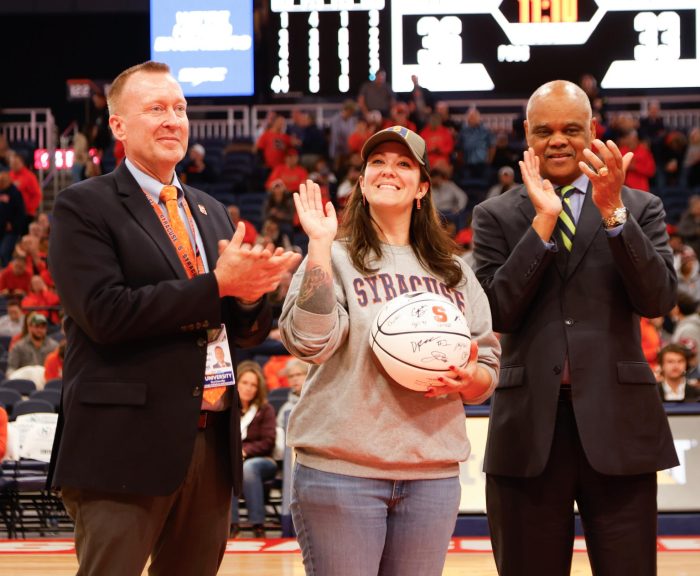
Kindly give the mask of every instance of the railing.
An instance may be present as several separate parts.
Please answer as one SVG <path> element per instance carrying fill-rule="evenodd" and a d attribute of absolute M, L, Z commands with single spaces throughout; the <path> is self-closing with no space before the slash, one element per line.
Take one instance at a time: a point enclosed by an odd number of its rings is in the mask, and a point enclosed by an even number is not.
<path fill-rule="evenodd" d="M 240 139 L 249 139 L 251 135 L 250 107 L 246 106 L 210 106 L 194 105 L 188 107 L 188 115 L 190 122 L 190 136 L 192 140 L 198 140 L 216 138 L 230 141 Z"/>

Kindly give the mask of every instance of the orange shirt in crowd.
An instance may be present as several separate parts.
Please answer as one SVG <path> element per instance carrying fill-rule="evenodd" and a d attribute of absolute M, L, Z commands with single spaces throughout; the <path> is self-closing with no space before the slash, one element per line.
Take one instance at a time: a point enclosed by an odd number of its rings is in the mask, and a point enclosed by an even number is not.
<path fill-rule="evenodd" d="M 268 390 L 285 387 L 289 387 L 286 377 L 281 374 L 282 370 L 286 367 L 287 362 L 294 357 L 288 355 L 272 355 L 268 360 L 263 367 L 263 372 L 265 377 Z"/>
<path fill-rule="evenodd" d="M 59 354 L 59 348 L 57 348 L 49 353 L 46 357 L 44 365 L 45 371 L 44 376 L 46 381 L 58 378 L 62 378 L 63 361 Z"/>
<path fill-rule="evenodd" d="M 10 171 L 10 178 L 21 193 L 24 201 L 26 213 L 31 216 L 35 216 L 38 209 L 41 203 L 42 194 L 39 182 L 35 174 L 25 166 L 20 169 L 15 171 Z"/>

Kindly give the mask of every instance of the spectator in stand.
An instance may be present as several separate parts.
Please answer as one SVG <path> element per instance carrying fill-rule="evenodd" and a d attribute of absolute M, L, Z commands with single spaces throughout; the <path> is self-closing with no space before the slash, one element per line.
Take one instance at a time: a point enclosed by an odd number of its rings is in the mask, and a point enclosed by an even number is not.
<path fill-rule="evenodd" d="M 369 127 L 369 123 L 366 118 L 362 117 L 357 119 L 354 130 L 353 131 L 348 138 L 348 151 L 351 155 L 360 153 L 365 142 L 373 133 Z"/>
<path fill-rule="evenodd" d="M 690 351 L 686 347 L 679 344 L 672 343 L 663 347 L 659 353 L 659 360 L 661 380 L 658 384 L 659 393 L 663 402 L 700 402 L 700 390 L 697 386 L 697 381 L 691 381 L 686 378 L 688 370 L 689 355 Z"/>
<path fill-rule="evenodd" d="M 411 80 L 413 84 L 413 88 L 410 93 L 408 103 L 410 115 L 410 119 L 415 123 L 419 130 L 423 129 L 434 109 L 435 104 L 435 100 L 431 91 L 421 86 L 417 75 L 412 75 Z"/>
<path fill-rule="evenodd" d="M 329 126 L 329 156 L 333 163 L 333 168 L 336 173 L 340 173 L 344 168 L 349 157 L 350 153 L 348 142 L 350 135 L 354 132 L 357 121 L 356 111 L 358 106 L 354 100 L 346 100 L 341 109 L 330 121 Z"/>
<path fill-rule="evenodd" d="M 292 243 L 287 234 L 281 231 L 278 222 L 271 218 L 267 218 L 262 225 L 261 234 L 256 242 L 262 246 L 267 246 L 268 244 L 272 244 L 276 247 L 281 247 L 286 250 L 290 250 L 293 248 Z"/>
<path fill-rule="evenodd" d="M 89 146 L 97 149 L 100 157 L 107 151 L 111 149 L 113 140 L 111 131 L 109 127 L 109 112 L 107 104 L 107 99 L 103 91 L 98 89 L 94 90 L 91 98 L 92 104 L 90 111 L 86 133 L 89 139 Z"/>
<path fill-rule="evenodd" d="M 652 319 L 642 317 L 640 320 L 640 329 L 642 350 L 647 361 L 654 374 L 658 374 L 658 354 L 662 345 L 661 330 L 663 322 L 663 317 Z"/>
<path fill-rule="evenodd" d="M 24 297 L 29 291 L 32 274 L 27 269 L 26 259 L 23 256 L 15 255 L 9 265 L 0 272 L 0 296 L 7 296 Z"/>
<path fill-rule="evenodd" d="M 437 113 L 432 113 L 429 117 L 429 122 L 420 132 L 420 136 L 425 140 L 428 153 L 428 159 L 431 166 L 436 166 L 441 163 L 452 166 L 452 154 L 454 150 L 455 143 L 452 131 L 443 125 L 441 115 Z"/>
<path fill-rule="evenodd" d="M 243 238 L 243 244 L 255 245 L 258 237 L 258 233 L 254 225 L 249 221 L 241 218 L 239 206 L 234 205 L 228 205 L 227 210 L 235 229 L 241 220 L 245 227 L 245 234 Z"/>
<path fill-rule="evenodd" d="M 7 370 L 8 376 L 20 368 L 27 366 L 39 366 L 43 367 L 47 356 L 53 350 L 58 347 L 58 343 L 47 336 L 48 321 L 44 315 L 36 312 L 31 312 L 28 316 L 27 324 L 28 334 L 15 343 L 9 351 Z"/>
<path fill-rule="evenodd" d="M 684 242 L 694 250 L 696 254 L 700 253 L 700 195 L 694 194 L 688 199 L 688 207 L 681 216 L 677 229 L 677 234 L 681 237 Z"/>
<path fill-rule="evenodd" d="M 9 170 L 5 169 L 0 166 L 0 265 L 7 266 L 11 258 L 15 245 L 26 225 L 26 213 L 24 207 L 24 201 L 20 192 L 13 183 L 10 176 Z"/>
<path fill-rule="evenodd" d="M 325 135 L 315 122 L 313 116 L 307 111 L 302 111 L 300 116 L 301 128 L 301 135 L 297 146 L 299 151 L 301 165 L 307 170 L 311 171 L 319 159 L 327 157 L 328 153 L 328 146 Z"/>
<path fill-rule="evenodd" d="M 19 334 L 22 330 L 24 319 L 24 315 L 19 301 L 15 299 L 12 299 L 7 302 L 7 313 L 0 317 L 0 336 L 7 337 L 11 337 Z"/>
<path fill-rule="evenodd" d="M 476 107 L 471 107 L 466 113 L 464 122 L 458 135 L 455 147 L 460 168 L 460 178 L 480 179 L 485 180 L 489 178 L 489 165 L 492 159 L 493 153 L 492 137 L 491 133 L 481 121 L 480 113 Z"/>
<path fill-rule="evenodd" d="M 461 128 L 461 123 L 453 120 L 449 110 L 449 106 L 446 102 L 438 101 L 435 106 L 435 112 L 440 115 L 442 125 L 448 128 L 452 133 L 454 138 L 456 138 Z"/>
<path fill-rule="evenodd" d="M 277 427 L 285 429 L 285 420 L 286 412 L 291 411 L 299 401 L 303 385 L 306 379 L 310 366 L 309 364 L 293 357 L 287 361 L 283 371 L 289 387 L 289 391 L 286 402 L 277 410 Z"/>
<path fill-rule="evenodd" d="M 388 116 L 395 101 L 395 96 L 391 88 L 386 81 L 386 73 L 383 69 L 379 69 L 374 78 L 364 82 L 360 88 L 358 96 L 358 104 L 362 114 L 367 115 L 369 111 L 379 110 L 384 118 Z"/>
<path fill-rule="evenodd" d="M 25 259 L 28 273 L 32 275 L 37 274 L 41 274 L 47 267 L 47 254 L 40 251 L 40 242 L 38 237 L 26 233 L 21 239 L 19 243 L 15 246 L 14 255 L 23 256 Z"/>
<path fill-rule="evenodd" d="M 254 148 L 254 152 L 261 152 L 265 166 L 271 170 L 279 165 L 284 164 L 287 150 L 291 147 L 291 137 L 286 132 L 286 121 L 284 117 L 277 115 L 271 121 L 270 125 L 262 134 L 257 141 Z"/>
<path fill-rule="evenodd" d="M 26 215 L 26 225 L 33 219 L 38 210 L 42 200 L 42 191 L 38 179 L 34 173 L 27 167 L 25 158 L 20 153 L 12 152 L 9 157 L 10 173 L 10 177 L 14 184 L 19 190 L 23 198 Z M 26 227 L 20 232 L 23 233 L 26 231 Z"/>
<path fill-rule="evenodd" d="M 691 345 L 696 349 L 700 346 L 700 316 L 698 313 L 698 308 L 700 301 L 693 295 L 686 292 L 678 292 L 677 303 L 674 313 L 676 318 L 676 322 L 671 338 L 671 342 L 678 343 L 684 342 Z"/>
<path fill-rule="evenodd" d="M 11 151 L 6 136 L 0 132 L 0 169 L 9 169 L 9 155 Z"/>
<path fill-rule="evenodd" d="M 210 183 L 217 181 L 217 175 L 211 166 L 205 162 L 206 151 L 203 145 L 197 143 L 190 146 L 188 157 L 184 164 L 184 168 L 180 176 L 183 181 L 190 185 L 194 185 Z"/>
<path fill-rule="evenodd" d="M 44 379 L 47 383 L 49 380 L 62 378 L 63 368 L 65 353 L 66 341 L 61 341 L 56 349 L 48 354 L 44 363 Z"/>
<path fill-rule="evenodd" d="M 514 149 L 510 143 L 508 134 L 504 131 L 500 131 L 495 135 L 493 156 L 491 162 L 491 170 L 496 171 L 505 166 L 511 167 L 514 171 L 517 166 L 519 161 L 522 157 L 522 153 Z"/>
<path fill-rule="evenodd" d="M 415 132 L 417 131 L 416 125 L 409 118 L 409 108 L 407 104 L 403 102 L 397 102 L 392 106 L 389 118 L 385 119 L 382 124 L 382 129 L 394 126 L 403 126 Z"/>
<path fill-rule="evenodd" d="M 605 108 L 606 104 L 605 100 L 599 88 L 597 80 L 592 74 L 586 73 L 581 76 L 579 83 L 580 86 L 587 96 L 589 100 L 593 114 L 598 113 L 604 120 L 606 113 Z"/>
<path fill-rule="evenodd" d="M 453 222 L 455 225 L 459 225 L 459 215 L 466 209 L 468 202 L 467 194 L 456 184 L 450 179 L 449 175 L 444 167 L 437 165 L 430 171 L 431 179 L 431 191 L 433 203 L 435 207 L 442 217 L 447 221 Z"/>
<path fill-rule="evenodd" d="M 277 472 L 277 465 L 272 456 L 275 445 L 276 427 L 274 408 L 267 402 L 267 387 L 261 368 L 256 362 L 244 361 L 238 365 L 236 383 L 240 400 L 240 422 L 242 442 L 243 472 L 243 495 L 245 499 L 249 522 L 252 526 L 254 538 L 262 538 L 266 536 L 264 526 L 265 510 L 263 482 L 274 477 Z M 231 523 L 231 536 L 236 537 L 239 531 L 238 501 L 234 498 L 232 502 Z"/>
<path fill-rule="evenodd" d="M 43 279 L 40 275 L 35 275 L 31 278 L 30 285 L 30 289 L 26 296 L 23 298 L 21 303 L 23 310 L 28 311 L 28 310 L 37 309 L 48 318 L 52 324 L 57 325 L 60 323 L 60 316 L 58 310 L 60 304 L 60 300 L 58 296 L 54 291 L 49 289 Z"/>
<path fill-rule="evenodd" d="M 344 207 L 354 188 L 359 178 L 360 172 L 360 168 L 354 165 L 350 165 L 343 180 L 338 187 L 336 196 L 336 200 L 339 207 Z"/>
<path fill-rule="evenodd" d="M 263 206 L 262 214 L 263 220 L 272 219 L 276 221 L 285 232 L 292 233 L 295 209 L 292 197 L 282 180 L 276 180 L 270 184 L 268 191 L 268 195 Z"/>
<path fill-rule="evenodd" d="M 674 130 L 667 133 L 663 140 L 657 161 L 658 170 L 656 176 L 657 185 L 662 191 L 665 186 L 680 186 L 682 182 L 682 168 L 684 161 L 686 148 L 688 143 L 687 138 L 684 133 L 678 130 Z"/>
<path fill-rule="evenodd" d="M 639 121 L 639 127 L 638 131 L 640 139 L 646 142 L 648 146 L 654 155 L 658 156 L 662 146 L 666 131 L 664 120 L 661 114 L 661 107 L 658 100 L 651 100 L 648 104 L 646 114 L 642 115 Z"/>
<path fill-rule="evenodd" d="M 700 188 L 700 127 L 695 127 L 690 130 L 688 138 L 688 145 L 683 163 L 683 181 L 686 187 L 691 188 Z"/>
<path fill-rule="evenodd" d="M 499 181 L 488 190 L 486 198 L 490 198 L 501 195 L 517 185 L 515 182 L 515 171 L 509 166 L 504 166 L 499 169 L 497 175 Z"/>
<path fill-rule="evenodd" d="M 271 189 L 273 182 L 282 181 L 286 189 L 291 193 L 295 192 L 299 190 L 299 185 L 308 178 L 308 173 L 306 169 L 299 164 L 299 152 L 294 148 L 289 148 L 286 153 L 285 162 L 277 166 L 272 170 L 265 183 L 267 189 Z"/>
<path fill-rule="evenodd" d="M 650 191 L 650 185 L 649 180 L 655 175 L 656 169 L 656 164 L 651 151 L 644 142 L 640 141 L 636 130 L 631 130 L 620 137 L 619 144 L 620 152 L 624 155 L 628 152 L 632 152 L 634 155 L 626 173 L 625 184 L 632 188 L 646 191 Z"/>

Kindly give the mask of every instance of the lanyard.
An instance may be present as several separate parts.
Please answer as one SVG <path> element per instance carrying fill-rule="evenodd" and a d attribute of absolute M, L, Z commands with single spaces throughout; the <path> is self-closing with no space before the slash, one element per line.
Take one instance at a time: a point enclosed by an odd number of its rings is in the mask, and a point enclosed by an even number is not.
<path fill-rule="evenodd" d="M 194 239 L 194 254 L 192 249 L 192 245 L 188 236 L 186 245 L 184 239 L 180 239 L 174 231 L 170 222 L 151 195 L 143 191 L 149 202 L 154 209 L 165 231 L 172 243 L 187 275 L 190 279 L 199 274 L 204 273 L 204 267 L 200 252 L 196 242 L 196 230 L 194 221 L 187 202 L 183 201 L 183 206 L 187 219 L 190 230 Z"/>

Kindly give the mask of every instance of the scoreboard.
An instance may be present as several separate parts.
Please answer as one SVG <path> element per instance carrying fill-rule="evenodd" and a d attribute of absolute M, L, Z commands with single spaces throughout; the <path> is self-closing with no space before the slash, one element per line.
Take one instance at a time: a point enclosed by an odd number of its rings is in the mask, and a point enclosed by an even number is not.
<path fill-rule="evenodd" d="M 412 89 L 411 76 L 417 75 L 422 85 L 435 92 L 476 92 L 525 96 L 541 83 L 558 77 L 576 81 L 585 73 L 593 74 L 605 90 L 699 88 L 700 80 L 700 0 L 270 0 L 271 22 L 265 40 L 270 52 L 266 75 L 257 85 L 270 94 L 304 94 L 324 96 L 355 95 L 361 84 L 382 68 L 387 69 L 392 87 L 398 93 Z"/>

